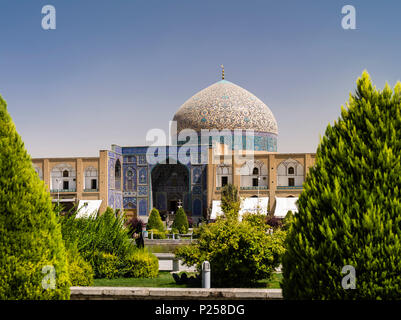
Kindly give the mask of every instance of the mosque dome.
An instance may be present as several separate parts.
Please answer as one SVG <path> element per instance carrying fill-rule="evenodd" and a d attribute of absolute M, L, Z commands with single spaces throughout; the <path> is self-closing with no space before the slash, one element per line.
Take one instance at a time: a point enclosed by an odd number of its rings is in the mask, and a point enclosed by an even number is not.
<path fill-rule="evenodd" d="M 222 80 L 198 92 L 184 103 L 175 114 L 173 120 L 177 122 L 177 132 L 189 128 L 199 132 L 202 129 L 216 129 L 220 130 L 227 129 L 231 130 L 238 129 L 245 130 L 252 129 L 256 132 L 263 133 L 267 133 L 273 136 L 277 136 L 278 132 L 278 128 L 276 120 L 270 109 L 259 99 L 253 94 L 237 85 L 226 80 Z"/>

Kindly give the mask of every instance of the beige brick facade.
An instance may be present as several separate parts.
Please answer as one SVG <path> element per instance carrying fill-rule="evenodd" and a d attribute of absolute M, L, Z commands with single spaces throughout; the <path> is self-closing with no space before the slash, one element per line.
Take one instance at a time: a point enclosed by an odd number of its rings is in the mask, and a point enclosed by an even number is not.
<path fill-rule="evenodd" d="M 308 153 L 278 153 L 255 151 L 253 160 L 238 159 L 233 155 L 225 156 L 220 154 L 214 156 L 210 147 L 209 152 L 209 160 L 206 171 L 207 191 L 207 205 L 209 210 L 212 206 L 212 200 L 221 200 L 221 178 L 237 186 L 241 197 L 269 197 L 269 204 L 267 208 L 271 211 L 275 209 L 275 197 L 298 197 L 302 190 L 302 184 L 310 168 L 314 163 L 316 154 Z M 98 157 L 56 158 L 38 158 L 32 160 L 34 167 L 47 186 L 54 200 L 71 205 L 78 204 L 79 200 L 103 200 L 99 211 L 102 212 L 109 206 L 108 199 L 109 184 L 108 179 L 108 150 L 101 150 Z M 260 171 L 244 175 L 244 166 L 247 164 L 251 171 L 253 163 Z M 87 170 L 97 171 L 97 176 L 85 177 Z M 219 169 L 221 166 L 225 166 L 230 174 L 219 174 Z M 137 209 L 125 210 L 129 216 L 136 215 Z M 89 184 L 95 179 L 96 181 L 96 190 Z M 251 184 L 256 182 L 258 178 L 256 186 Z M 69 171 L 68 175 L 63 171 Z M 58 187 L 55 183 L 59 183 Z"/>
<path fill-rule="evenodd" d="M 316 155 L 313 153 L 278 153 L 260 152 L 256 151 L 254 155 L 254 161 L 266 167 L 267 176 L 266 174 L 267 181 L 266 186 L 261 187 L 251 186 L 245 187 L 240 184 L 243 177 L 238 170 L 244 165 L 244 161 L 235 161 L 234 156 L 228 165 L 232 167 L 231 179 L 233 183 L 238 189 L 241 197 L 269 197 L 269 211 L 273 211 L 275 207 L 275 197 L 298 197 L 302 191 L 302 183 L 295 183 L 289 186 L 288 179 L 295 179 L 292 177 L 299 177 L 303 182 L 308 172 L 310 167 L 314 165 Z M 209 163 L 207 171 L 208 191 L 207 203 L 210 209 L 213 200 L 221 200 L 221 194 L 220 187 L 217 186 L 218 182 L 218 177 L 217 172 L 219 165 L 224 164 L 223 156 L 217 156 L 216 163 L 212 164 L 213 156 L 210 148 L 209 157 Z M 284 164 L 288 164 L 286 170 L 297 165 L 302 169 L 302 175 L 288 174 L 279 177 L 277 172 L 280 165 L 284 166 Z M 253 176 L 257 178 L 258 174 Z"/>
<path fill-rule="evenodd" d="M 106 175 L 103 171 L 108 166 L 102 166 L 101 163 L 102 158 L 92 157 L 78 158 L 37 158 L 32 160 L 34 166 L 36 170 L 45 183 L 54 201 L 60 200 L 61 203 L 73 205 L 77 204 L 79 200 L 102 200 L 106 199 L 107 191 L 104 191 L 105 183 L 98 183 L 107 180 Z M 85 173 L 87 169 L 95 169 L 99 175 L 88 178 L 87 180 L 96 180 L 96 188 L 92 189 L 90 185 L 85 185 Z M 102 210 L 107 206 L 106 201 L 102 201 Z"/>

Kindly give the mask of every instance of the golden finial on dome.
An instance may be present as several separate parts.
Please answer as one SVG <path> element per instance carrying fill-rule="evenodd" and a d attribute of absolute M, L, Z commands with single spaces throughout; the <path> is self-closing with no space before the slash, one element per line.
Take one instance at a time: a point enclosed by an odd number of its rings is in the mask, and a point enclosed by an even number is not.
<path fill-rule="evenodd" d="M 222 69 L 222 80 L 224 80 L 224 66 L 222 63 L 220 66 Z"/>

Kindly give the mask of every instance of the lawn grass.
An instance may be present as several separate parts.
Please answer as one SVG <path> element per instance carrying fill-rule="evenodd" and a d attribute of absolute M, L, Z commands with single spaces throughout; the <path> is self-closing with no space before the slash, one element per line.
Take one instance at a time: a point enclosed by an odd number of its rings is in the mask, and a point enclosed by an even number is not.
<path fill-rule="evenodd" d="M 126 278 L 104 279 L 94 279 L 94 286 L 103 286 L 110 287 L 108 286 L 119 287 L 156 287 L 179 288 L 185 288 L 187 285 L 177 285 L 170 272 L 164 271 L 166 272 L 159 272 L 158 278 Z"/>
<path fill-rule="evenodd" d="M 117 287 L 151 287 L 174 288 L 186 288 L 186 285 L 177 285 L 172 276 L 169 272 L 163 271 L 165 272 L 159 272 L 158 278 L 126 278 L 104 279 L 94 279 L 94 286 Z M 262 280 L 258 281 L 257 288 L 280 288 L 279 282 L 281 281 L 282 277 L 282 273 L 273 273 L 271 280 Z"/>
<path fill-rule="evenodd" d="M 273 273 L 271 279 L 269 280 L 262 280 L 258 281 L 258 285 L 259 284 L 264 288 L 275 289 L 279 289 L 280 287 L 280 282 L 282 279 L 283 278 L 282 273 Z"/>

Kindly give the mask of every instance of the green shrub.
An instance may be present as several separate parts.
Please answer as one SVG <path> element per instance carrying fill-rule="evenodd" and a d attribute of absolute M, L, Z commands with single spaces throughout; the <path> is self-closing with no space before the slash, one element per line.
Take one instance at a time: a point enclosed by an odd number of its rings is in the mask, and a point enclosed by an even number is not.
<path fill-rule="evenodd" d="M 183 234 L 188 233 L 189 225 L 187 217 L 185 212 L 183 208 L 181 206 L 177 211 L 175 215 L 174 220 L 172 225 L 172 229 L 176 229 L 181 233 Z"/>
<path fill-rule="evenodd" d="M 95 274 L 95 278 L 109 278 L 107 279 L 115 278 L 121 275 L 122 271 L 120 259 L 115 255 L 103 252 L 98 252 L 93 255 L 92 262 L 93 269 Z"/>
<path fill-rule="evenodd" d="M 155 229 L 161 232 L 165 232 L 165 228 L 161 218 L 159 212 L 156 208 L 153 208 L 151 211 L 146 227 L 147 230 Z"/>
<path fill-rule="evenodd" d="M 56 215 L 53 210 L 51 197 L 45 186 L 33 168 L 31 160 L 8 112 L 5 102 L 0 95 L 0 296 L 0 300 L 41 299 L 69 299 L 70 291 L 70 284 L 65 249 Z M 55 271 L 55 289 L 49 288 L 45 290 L 42 285 L 50 276 L 51 266 Z M 46 283 L 52 285 L 51 281 Z"/>
<path fill-rule="evenodd" d="M 298 210 L 291 225 L 286 243 L 287 252 L 283 258 L 283 280 L 282 285 L 284 297 L 290 299 L 401 299 L 401 204 L 400 200 L 401 180 L 401 83 L 397 83 L 393 91 L 388 85 L 380 92 L 372 84 L 368 74 L 364 72 L 357 82 L 357 93 L 350 96 L 348 109 L 342 108 L 341 116 L 333 126 L 328 126 L 317 150 L 315 165 L 310 170 L 304 183 L 304 189 L 298 200 Z M 344 289 L 342 283 L 347 273 L 343 274 L 342 270 L 345 265 L 354 266 L 356 275 L 355 289 Z"/>
<path fill-rule="evenodd" d="M 266 233 L 263 228 L 257 227 L 246 221 L 239 222 L 238 219 L 233 219 L 219 218 L 216 222 L 207 225 L 203 225 L 195 232 L 199 236 L 198 240 L 190 245 L 180 247 L 176 249 L 175 253 L 178 258 L 181 258 L 186 265 L 191 266 L 195 265 L 200 273 L 202 263 L 206 260 L 210 262 L 211 266 L 211 277 L 213 286 L 228 287 L 237 287 L 254 285 L 257 280 L 265 279 L 269 278 L 274 270 L 280 264 L 280 258 L 284 251 L 283 243 L 284 239 L 284 232 L 278 230 L 272 235 Z"/>
<path fill-rule="evenodd" d="M 159 268 L 158 258 L 156 256 L 145 249 L 138 249 L 133 253 L 124 259 L 125 266 L 124 275 L 125 277 L 142 278 L 154 278 L 158 276 Z"/>
<path fill-rule="evenodd" d="M 74 249 L 67 249 L 67 258 L 69 269 L 70 280 L 72 286 L 89 286 L 93 285 L 94 273 L 92 267 L 89 262 L 85 261 L 76 248 Z"/>

